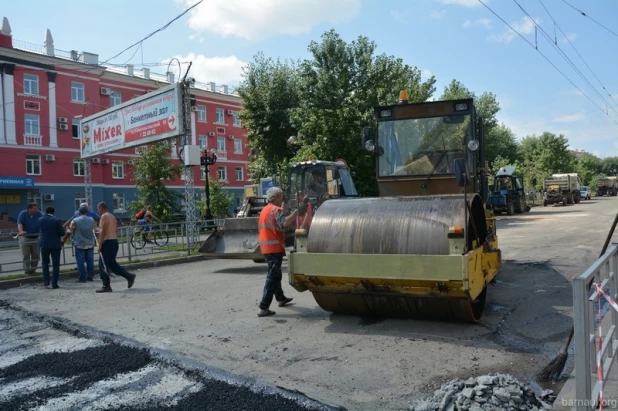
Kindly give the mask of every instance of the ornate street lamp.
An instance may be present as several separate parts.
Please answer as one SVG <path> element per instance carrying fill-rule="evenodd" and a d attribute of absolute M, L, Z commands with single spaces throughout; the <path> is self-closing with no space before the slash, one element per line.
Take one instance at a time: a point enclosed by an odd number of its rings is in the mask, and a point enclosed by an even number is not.
<path fill-rule="evenodd" d="M 203 156 L 200 157 L 200 165 L 204 166 L 205 178 L 205 183 L 206 205 L 206 215 L 205 217 L 206 221 L 211 221 L 213 218 L 210 208 L 210 202 L 209 179 L 209 166 L 215 164 L 217 160 L 216 152 L 215 148 L 211 150 L 211 154 L 209 157 L 207 149 L 203 151 Z"/>

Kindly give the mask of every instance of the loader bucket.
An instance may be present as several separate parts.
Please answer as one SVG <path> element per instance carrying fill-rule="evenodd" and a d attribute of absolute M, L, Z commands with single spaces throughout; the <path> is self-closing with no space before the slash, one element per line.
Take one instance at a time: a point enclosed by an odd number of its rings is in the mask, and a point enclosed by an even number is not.
<path fill-rule="evenodd" d="M 225 219 L 221 228 L 212 233 L 202 244 L 198 251 L 204 254 L 205 257 L 217 259 L 238 259 L 263 260 L 259 245 L 258 232 L 258 217 L 250 217 L 248 218 L 235 218 Z"/>

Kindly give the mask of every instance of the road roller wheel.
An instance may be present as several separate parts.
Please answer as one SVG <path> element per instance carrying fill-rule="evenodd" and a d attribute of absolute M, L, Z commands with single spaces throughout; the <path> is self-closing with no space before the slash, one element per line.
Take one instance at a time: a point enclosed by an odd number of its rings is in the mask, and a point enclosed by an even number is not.
<path fill-rule="evenodd" d="M 418 297 L 402 295 L 371 293 L 358 293 L 312 292 L 317 304 L 326 311 L 341 314 L 368 316 L 405 318 L 425 320 L 453 321 L 475 323 L 479 321 L 483 312 L 486 298 L 487 286 L 475 301 L 463 298 L 444 298 Z"/>

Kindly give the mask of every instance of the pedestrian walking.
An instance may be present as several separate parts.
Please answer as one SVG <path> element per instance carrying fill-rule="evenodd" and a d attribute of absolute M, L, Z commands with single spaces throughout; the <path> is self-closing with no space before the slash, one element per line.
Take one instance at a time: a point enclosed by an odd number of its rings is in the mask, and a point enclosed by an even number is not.
<path fill-rule="evenodd" d="M 72 233 L 76 261 L 79 275 L 77 282 L 84 283 L 88 281 L 93 281 L 94 275 L 94 261 L 95 233 L 95 219 L 89 216 L 87 207 L 83 207 L 78 210 L 78 217 L 71 220 L 69 227 L 63 239 L 64 242 Z"/>
<path fill-rule="evenodd" d="M 49 268 L 50 256 L 52 263 L 52 267 L 51 288 L 55 289 L 59 288 L 58 284 L 60 268 L 60 256 L 64 243 L 63 239 L 65 232 L 61 220 L 55 217 L 55 208 L 50 206 L 46 208 L 46 214 L 38 219 L 38 223 L 40 230 L 39 244 L 41 253 L 43 278 L 45 287 L 50 287 L 50 277 Z"/>
<path fill-rule="evenodd" d="M 268 190 L 266 194 L 268 205 L 261 211 L 258 224 L 260 248 L 263 255 L 268 264 L 268 272 L 263 292 L 262 300 L 259 305 L 258 317 L 274 315 L 274 311 L 269 310 L 274 295 L 280 308 L 292 301 L 292 299 L 285 296 L 281 286 L 282 274 L 281 267 L 283 258 L 286 254 L 285 249 L 285 236 L 284 229 L 292 225 L 297 216 L 298 210 L 296 210 L 287 217 L 285 217 L 285 211 L 281 206 L 283 202 L 283 191 L 277 187 L 273 187 Z"/>
<path fill-rule="evenodd" d="M 22 255 L 23 267 L 25 273 L 29 275 L 34 275 L 38 266 L 40 253 L 38 245 L 39 231 L 38 219 L 44 215 L 38 209 L 36 204 L 32 203 L 27 206 L 27 209 L 20 212 L 17 219 L 18 229 L 18 241 Z"/>
<path fill-rule="evenodd" d="M 107 270 L 123 277 L 128 280 L 128 289 L 133 286 L 136 275 L 129 272 L 116 261 L 119 246 L 117 234 L 117 219 L 109 212 L 109 208 L 105 202 L 98 203 L 98 211 L 101 216 L 100 223 L 100 237 L 98 245 L 98 250 L 103 259 Z M 98 293 L 112 292 L 109 276 L 107 272 L 101 272 L 100 275 L 103 285 L 102 289 L 95 291 Z"/>

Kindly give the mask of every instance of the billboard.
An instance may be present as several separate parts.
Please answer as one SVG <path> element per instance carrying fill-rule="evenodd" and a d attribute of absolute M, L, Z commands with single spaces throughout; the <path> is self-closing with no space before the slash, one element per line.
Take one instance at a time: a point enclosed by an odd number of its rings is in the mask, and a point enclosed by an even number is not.
<path fill-rule="evenodd" d="M 261 193 L 264 198 L 268 189 L 274 187 L 273 181 L 272 178 L 262 178 L 260 179 Z"/>
<path fill-rule="evenodd" d="M 81 158 L 88 158 L 103 154 L 117 151 L 179 136 L 184 135 L 185 131 L 184 122 L 182 115 L 182 98 L 180 84 L 165 87 L 83 119 L 81 123 Z"/>

